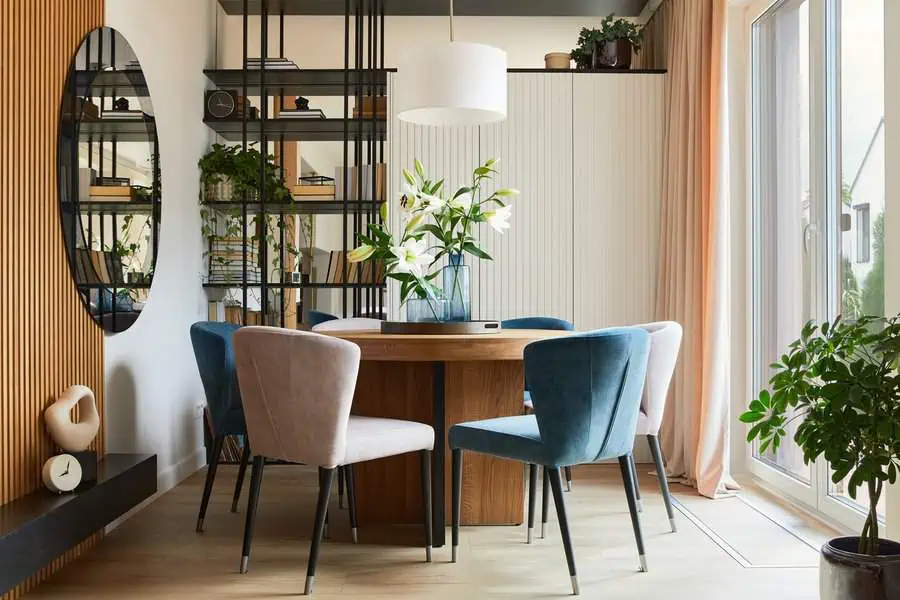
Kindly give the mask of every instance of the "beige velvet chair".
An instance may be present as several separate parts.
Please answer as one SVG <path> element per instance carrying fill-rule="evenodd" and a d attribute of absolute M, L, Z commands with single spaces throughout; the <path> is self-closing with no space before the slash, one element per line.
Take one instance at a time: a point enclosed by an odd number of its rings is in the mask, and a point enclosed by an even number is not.
<path fill-rule="evenodd" d="M 370 330 L 379 331 L 381 326 L 382 321 L 370 318 L 358 318 L 350 318 L 327 321 L 319 324 L 312 327 L 312 331 L 316 332 L 333 331 L 366 331 Z"/>
<path fill-rule="evenodd" d="M 265 459 L 277 459 L 319 467 L 320 484 L 307 573 L 305 594 L 312 593 L 319 548 L 326 520 L 328 500 L 337 467 L 412 452 L 420 452 L 422 461 L 422 489 L 425 502 L 426 561 L 431 562 L 432 537 L 431 476 L 431 454 L 434 444 L 434 432 L 431 426 L 414 422 L 350 415 L 360 359 L 360 348 L 351 342 L 314 333 L 267 327 L 244 327 L 234 335 L 234 346 L 238 375 L 250 443 L 255 453 L 240 572 L 247 571 Z M 351 514 L 351 523 L 355 527 L 355 515 Z"/>

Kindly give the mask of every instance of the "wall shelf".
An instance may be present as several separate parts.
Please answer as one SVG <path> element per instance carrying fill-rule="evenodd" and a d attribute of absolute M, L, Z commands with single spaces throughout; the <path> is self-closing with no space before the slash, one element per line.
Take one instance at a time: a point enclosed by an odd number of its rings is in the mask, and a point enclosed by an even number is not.
<path fill-rule="evenodd" d="M 347 127 L 347 135 L 349 139 L 368 141 L 373 138 L 382 142 L 386 136 L 386 122 L 383 118 L 374 120 L 370 119 L 331 119 L 269 119 L 265 121 L 265 130 L 268 140 L 274 141 L 282 138 L 286 141 L 330 141 L 341 142 L 345 140 L 345 122 Z M 242 142 L 242 122 L 238 120 L 205 120 L 204 122 L 219 135 L 229 142 Z M 247 121 L 247 131 L 248 139 L 260 139 L 262 120 Z"/>
<path fill-rule="evenodd" d="M 454 13 L 458 16 L 478 16 L 539 17 L 543 16 L 602 17 L 610 13 L 622 16 L 639 16 L 647 0 L 606 0 L 602 2 L 594 0 L 557 0 L 550 2 L 543 0 L 520 0 L 513 2 L 506 0 L 455 0 Z M 344 15 L 345 3 L 341 0 L 267 0 L 268 14 L 275 16 L 282 11 L 286 15 Z M 393 0 L 385 3 L 385 14 L 393 16 L 448 16 L 449 6 L 446 0 Z M 218 0 L 227 15 L 243 15 L 243 0 Z M 262 0 L 248 0 L 248 14 L 261 15 Z"/>
<path fill-rule="evenodd" d="M 154 142 L 156 137 L 156 127 L 154 118 L 141 120 L 135 119 L 111 119 L 107 118 L 96 120 L 83 120 L 78 123 L 78 134 L 81 141 L 93 140 L 98 142 L 100 138 L 110 142 L 114 137 L 116 142 Z"/>
<path fill-rule="evenodd" d="M 268 96 L 282 95 L 287 96 L 345 96 L 344 69 L 325 69 L 271 70 L 267 69 L 265 73 L 265 81 Z M 360 72 L 350 69 L 348 73 L 348 95 L 356 96 L 358 92 L 364 95 L 386 95 L 387 73 L 397 69 L 365 70 Z M 208 79 L 219 88 L 240 91 L 243 85 L 241 69 L 204 70 Z M 261 92 L 261 74 L 259 70 L 247 70 L 247 92 L 249 96 L 259 96 Z"/>
<path fill-rule="evenodd" d="M 288 204 L 281 203 L 277 204 L 269 203 L 264 206 L 258 203 L 246 203 L 248 214 L 258 214 L 264 211 L 271 215 L 288 214 L 301 215 L 344 215 L 345 206 L 348 214 L 369 213 L 378 210 L 381 201 L 315 201 L 301 200 Z M 216 211 L 230 214 L 236 211 L 241 211 L 245 205 L 240 202 L 216 202 L 214 203 L 201 203 L 201 207 Z"/>
<path fill-rule="evenodd" d="M 85 289 L 105 289 L 118 290 L 141 289 L 150 289 L 151 285 L 150 283 L 102 283 L 79 283 L 75 284 L 80 288 Z"/>
<path fill-rule="evenodd" d="M 95 201 L 81 201 L 76 203 L 67 203 L 62 205 L 63 210 L 71 211 L 73 205 L 77 205 L 80 212 L 85 214 L 88 213 L 96 215 L 124 215 L 153 214 L 154 207 L 159 201 L 137 201 L 117 202 Z"/>
<path fill-rule="evenodd" d="M 98 96 L 102 93 L 107 96 L 144 97 L 149 96 L 149 91 L 144 74 L 140 69 L 131 69 L 111 71 L 103 70 L 87 70 L 79 69 L 76 73 L 75 83 L 78 96 Z"/>
<path fill-rule="evenodd" d="M 371 289 L 374 287 L 381 288 L 385 288 L 387 284 L 357 283 L 287 283 L 267 282 L 266 287 L 272 289 L 360 289 L 358 290 Z M 261 283 L 247 283 L 245 284 L 241 281 L 237 280 L 229 283 L 204 283 L 202 287 L 212 289 L 239 289 L 244 287 L 251 288 L 257 288 L 261 287 Z"/>

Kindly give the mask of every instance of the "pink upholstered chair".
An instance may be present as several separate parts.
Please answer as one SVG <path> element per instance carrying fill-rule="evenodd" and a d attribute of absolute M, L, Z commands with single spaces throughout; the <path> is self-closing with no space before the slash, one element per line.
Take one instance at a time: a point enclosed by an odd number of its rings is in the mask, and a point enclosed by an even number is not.
<path fill-rule="evenodd" d="M 413 422 L 350 415 L 360 359 L 360 348 L 351 342 L 313 333 L 266 327 L 244 327 L 234 335 L 234 346 L 238 375 L 250 443 L 255 453 L 240 572 L 247 571 L 264 465 L 266 457 L 319 467 L 320 484 L 307 573 L 305 594 L 312 593 L 319 548 L 326 520 L 328 500 L 337 467 L 410 452 L 420 452 L 422 461 L 422 488 L 425 504 L 426 560 L 431 561 L 432 536 L 431 477 L 431 454 L 434 444 L 434 432 L 431 426 Z M 351 525 L 356 526 L 351 502 Z"/>
<path fill-rule="evenodd" d="M 636 431 L 636 435 L 646 436 L 650 447 L 672 532 L 676 531 L 673 509 L 658 437 L 670 385 L 679 354 L 683 332 L 681 325 L 675 322 L 666 321 L 637 325 L 650 333 L 651 345 L 646 377 Z M 636 468 L 632 462 L 635 481 L 637 482 Z M 638 504 L 641 505 L 639 489 L 638 490 Z"/>

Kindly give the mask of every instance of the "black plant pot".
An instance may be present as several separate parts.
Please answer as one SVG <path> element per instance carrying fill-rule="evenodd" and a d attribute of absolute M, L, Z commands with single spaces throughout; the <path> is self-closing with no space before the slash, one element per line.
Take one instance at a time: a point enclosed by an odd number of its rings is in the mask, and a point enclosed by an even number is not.
<path fill-rule="evenodd" d="M 862 555 L 857 553 L 859 537 L 845 537 L 831 540 L 823 546 L 821 553 L 820 576 L 820 600 L 891 600 L 900 598 L 900 544 L 887 540 L 881 540 L 879 544 L 879 554 L 875 556 Z"/>
<path fill-rule="evenodd" d="M 630 69 L 632 61 L 632 56 L 633 48 L 630 41 L 623 39 L 611 41 L 594 42 L 592 59 L 593 69 Z"/>

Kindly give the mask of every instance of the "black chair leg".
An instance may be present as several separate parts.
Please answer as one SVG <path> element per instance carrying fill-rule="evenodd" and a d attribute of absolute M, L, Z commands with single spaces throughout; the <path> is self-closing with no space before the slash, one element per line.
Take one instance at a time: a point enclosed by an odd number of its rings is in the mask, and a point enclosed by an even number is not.
<path fill-rule="evenodd" d="M 461 495 L 462 473 L 462 450 L 453 448 L 452 453 L 452 558 L 452 562 L 457 562 L 457 558 L 459 541 L 459 532 L 461 516 Z"/>
<path fill-rule="evenodd" d="M 553 494 L 563 543 L 570 576 L 573 594 L 578 596 L 580 592 L 577 576 L 574 555 L 564 502 L 561 478 L 560 473 L 558 469 L 545 467 L 545 473 L 549 472 L 550 484 Z"/>
<path fill-rule="evenodd" d="M 324 533 L 325 521 L 327 515 L 328 503 L 336 471 L 335 468 L 327 469 L 319 468 L 320 482 L 315 521 L 311 544 L 305 588 L 305 595 L 311 595 L 312 593 L 319 551 L 322 537 Z"/>
<path fill-rule="evenodd" d="M 323 539 L 329 539 L 329 515 L 328 506 L 326 502 L 325 514 L 324 517 L 323 535 Z M 318 480 L 319 490 L 321 490 L 324 484 L 324 470 L 319 468 L 318 473 Z"/>
<path fill-rule="evenodd" d="M 634 459 L 633 455 L 629 455 L 630 468 L 632 476 L 632 480 L 634 483 L 635 495 L 637 507 L 638 512 L 643 512 L 643 507 L 640 490 L 639 483 L 638 473 Z"/>
<path fill-rule="evenodd" d="M 532 544 L 535 517 L 536 507 L 536 496 L 537 476 L 538 466 L 535 464 L 528 464 L 529 478 L 528 493 L 527 536 L 527 544 Z"/>
<path fill-rule="evenodd" d="M 210 461 L 207 470 L 202 498 L 196 526 L 196 532 L 203 533 L 204 521 L 216 474 L 224 442 L 224 435 L 214 437 Z"/>
<path fill-rule="evenodd" d="M 570 466 L 566 466 L 568 467 L 564 467 L 564 471 L 566 480 L 567 487 L 567 491 L 571 493 L 572 487 L 572 482 L 573 480 L 572 475 L 572 471 Z"/>
<path fill-rule="evenodd" d="M 426 543 L 426 562 L 432 562 L 433 535 L 432 516 L 433 509 L 432 502 L 432 452 L 424 449 L 421 453 L 421 481 L 424 509 L 424 523 Z"/>
<path fill-rule="evenodd" d="M 542 467 L 543 476 L 542 477 L 542 514 L 541 539 L 546 538 L 546 528 L 548 520 L 550 487 L 550 480 L 547 467 Z"/>
<path fill-rule="evenodd" d="M 338 488 L 338 503 L 339 509 L 344 509 L 344 487 L 346 474 L 344 466 L 340 466 L 337 468 Z"/>
<path fill-rule="evenodd" d="M 348 501 L 349 517 L 351 529 L 351 534 L 353 543 L 358 543 L 358 531 L 357 510 L 355 488 L 355 478 L 353 465 L 345 465 L 343 469 L 346 478 Z M 340 474 L 338 476 L 340 482 Z"/>
<path fill-rule="evenodd" d="M 242 556 L 240 570 L 241 574 L 248 571 L 250 551 L 255 524 L 265 460 L 263 456 L 254 456 L 252 470 L 250 488 L 250 494 L 248 502 L 243 544 Z"/>
<path fill-rule="evenodd" d="M 641 568 L 641 572 L 647 572 L 647 564 L 639 516 L 636 504 L 636 495 L 634 482 L 630 463 L 631 459 L 630 455 L 625 455 L 618 458 L 625 489 L 627 501 L 632 522 L 636 544 L 638 549 Z"/>
<path fill-rule="evenodd" d="M 677 531 L 668 483 L 658 437 L 651 435 L 646 435 L 654 462 L 669 520 L 670 528 L 673 533 Z"/>
<path fill-rule="evenodd" d="M 231 511 L 234 513 L 238 512 L 238 505 L 246 472 L 250 457 L 250 448 L 245 436 L 244 447 L 238 472 L 233 499 Z"/>

